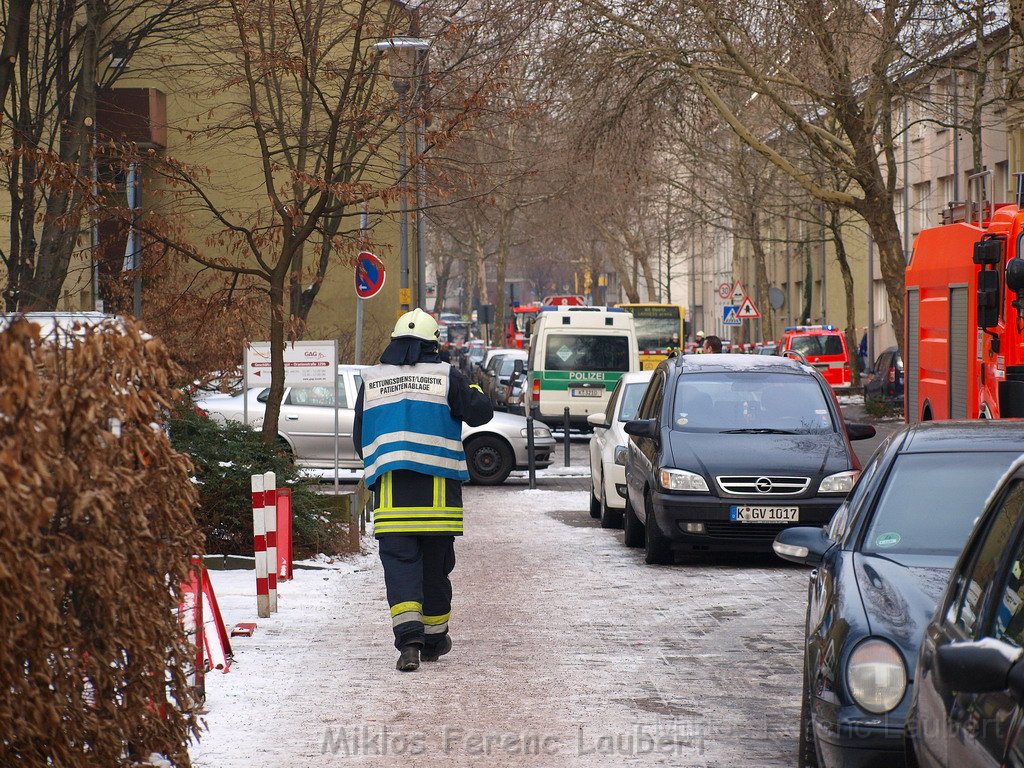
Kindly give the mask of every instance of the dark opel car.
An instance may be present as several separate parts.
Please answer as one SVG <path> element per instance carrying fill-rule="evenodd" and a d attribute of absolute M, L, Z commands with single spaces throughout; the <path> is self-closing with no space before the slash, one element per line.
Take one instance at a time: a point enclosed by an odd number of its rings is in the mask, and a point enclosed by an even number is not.
<path fill-rule="evenodd" d="M 872 456 L 856 486 L 827 528 L 795 527 L 779 533 L 774 548 L 781 557 L 814 567 L 809 579 L 804 651 L 799 766 L 903 766 L 905 749 L 904 726 L 914 684 L 913 672 L 924 629 L 932 615 L 950 570 L 987 498 L 1000 477 L 1024 449 L 1024 428 L 1010 422 L 931 422 L 907 427 L 891 436 Z"/>
<path fill-rule="evenodd" d="M 993 494 L 955 566 L 931 623 L 926 627 L 917 664 L 915 689 L 907 725 L 919 766 L 931 767 L 970 768 L 974 766 L 1024 766 L 1024 560 L 1024 462 L 1018 460 Z"/>
<path fill-rule="evenodd" d="M 826 381 L 810 366 L 782 357 L 713 354 L 681 356 L 658 364 L 635 419 L 623 427 L 630 436 L 626 460 L 627 501 L 624 516 L 624 540 L 627 546 L 646 546 L 646 561 L 653 564 L 671 563 L 675 556 L 712 551 L 769 552 L 773 539 L 783 528 L 802 523 L 825 524 L 855 482 L 860 467 L 849 440 L 874 436 L 873 426 L 846 424 Z"/>

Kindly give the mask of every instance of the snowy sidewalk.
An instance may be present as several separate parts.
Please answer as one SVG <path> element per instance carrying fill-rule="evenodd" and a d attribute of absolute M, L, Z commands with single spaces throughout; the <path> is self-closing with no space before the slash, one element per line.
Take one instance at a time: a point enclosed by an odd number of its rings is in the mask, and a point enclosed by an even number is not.
<path fill-rule="evenodd" d="M 295 580 L 280 587 L 280 611 L 271 619 L 255 620 L 253 572 L 211 572 L 226 624 L 257 620 L 255 636 L 234 639 L 235 665 L 227 675 L 214 672 L 207 677 L 208 732 L 191 753 L 199 768 L 335 766 L 450 766 L 787 765 L 795 762 L 798 649 L 806 574 L 790 568 L 721 566 L 651 568 L 621 544 L 621 533 L 597 529 L 587 514 L 587 493 L 467 488 L 467 535 L 457 542 L 451 654 L 412 673 L 397 673 L 381 570 L 372 539 L 365 542 L 372 552 L 327 571 L 298 571 Z"/>

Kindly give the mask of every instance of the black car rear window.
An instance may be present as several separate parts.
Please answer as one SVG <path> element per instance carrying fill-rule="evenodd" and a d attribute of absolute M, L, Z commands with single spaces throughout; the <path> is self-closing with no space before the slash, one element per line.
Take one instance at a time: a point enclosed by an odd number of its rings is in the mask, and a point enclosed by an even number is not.
<path fill-rule="evenodd" d="M 704 432 L 743 433 L 774 432 L 801 434 L 833 432 L 835 428 L 822 388 L 813 376 L 757 371 L 737 371 L 687 374 L 678 377 L 673 405 L 673 429 L 686 432 Z"/>
<path fill-rule="evenodd" d="M 551 334 L 546 339 L 545 369 L 552 371 L 630 371 L 629 339 L 622 335 Z"/>
<path fill-rule="evenodd" d="M 806 356 L 844 356 L 844 350 L 840 335 L 808 335 L 791 337 L 789 348 Z"/>
<path fill-rule="evenodd" d="M 988 496 L 1009 466 L 1021 454 L 1013 452 L 943 453 L 904 454 L 897 457 L 876 503 L 861 548 L 863 552 L 886 555 L 931 555 L 955 557 L 959 554 L 975 522 L 982 512 Z"/>

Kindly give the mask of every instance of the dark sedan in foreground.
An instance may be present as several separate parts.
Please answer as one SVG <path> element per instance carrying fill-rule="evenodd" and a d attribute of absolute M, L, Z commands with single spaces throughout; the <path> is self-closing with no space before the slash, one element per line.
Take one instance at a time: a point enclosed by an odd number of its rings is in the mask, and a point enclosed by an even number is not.
<path fill-rule="evenodd" d="M 718 354 L 671 357 L 658 365 L 637 412 L 637 419 L 626 423 L 623 430 L 630 435 L 626 459 L 627 500 L 624 515 L 624 540 L 627 546 L 646 546 L 646 562 L 663 565 L 677 557 L 712 551 L 769 552 L 774 536 L 785 527 L 801 523 L 826 524 L 856 480 L 860 466 L 849 439 L 874 436 L 873 426 L 846 424 L 828 384 L 812 367 L 784 357 Z"/>
<path fill-rule="evenodd" d="M 950 576 L 944 596 L 924 634 L 916 674 L 917 682 L 907 721 L 918 764 L 926 768 L 965 768 L 997 766 L 1024 767 L 1024 554 L 1024 462 L 1018 461 L 992 496 Z"/>
<path fill-rule="evenodd" d="M 900 766 L 904 758 L 904 725 L 911 696 L 913 672 L 924 629 L 931 618 L 948 575 L 991 490 L 1008 467 L 1024 452 L 1024 428 L 1012 422 L 931 422 L 909 427 L 891 436 L 873 455 L 856 486 L 827 528 L 795 527 L 778 534 L 774 547 L 779 556 L 814 567 L 809 581 L 801 719 L 800 766 Z"/>

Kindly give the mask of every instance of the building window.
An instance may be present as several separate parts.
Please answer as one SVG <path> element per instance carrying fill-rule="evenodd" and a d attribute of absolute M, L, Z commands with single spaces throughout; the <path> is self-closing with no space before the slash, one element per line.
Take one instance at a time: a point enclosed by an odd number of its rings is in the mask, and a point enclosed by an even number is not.
<path fill-rule="evenodd" d="M 924 182 L 912 186 L 912 231 L 915 235 L 923 229 L 931 226 L 930 207 L 930 182 Z"/>
<path fill-rule="evenodd" d="M 1009 201 L 1014 199 L 1014 191 L 1010 189 L 1010 180 L 1008 168 L 1008 161 L 1003 161 L 995 164 L 994 172 L 993 185 L 994 202 L 1002 202 Z"/>
<path fill-rule="evenodd" d="M 875 279 L 873 289 L 873 302 L 874 326 L 885 324 L 888 320 L 888 296 L 883 279 Z"/>
<path fill-rule="evenodd" d="M 904 232 L 904 193 L 902 189 L 894 191 L 894 210 L 897 226 L 899 230 L 901 239 L 902 239 Z"/>
<path fill-rule="evenodd" d="M 941 206 L 946 207 L 949 203 L 954 202 L 954 177 L 951 175 L 939 178 L 939 198 L 936 202 Z"/>
<path fill-rule="evenodd" d="M 937 83 L 933 90 L 935 107 L 934 111 L 936 122 L 936 131 L 941 132 L 954 124 L 956 112 L 955 100 L 957 93 L 953 75 L 952 74 Z"/>

